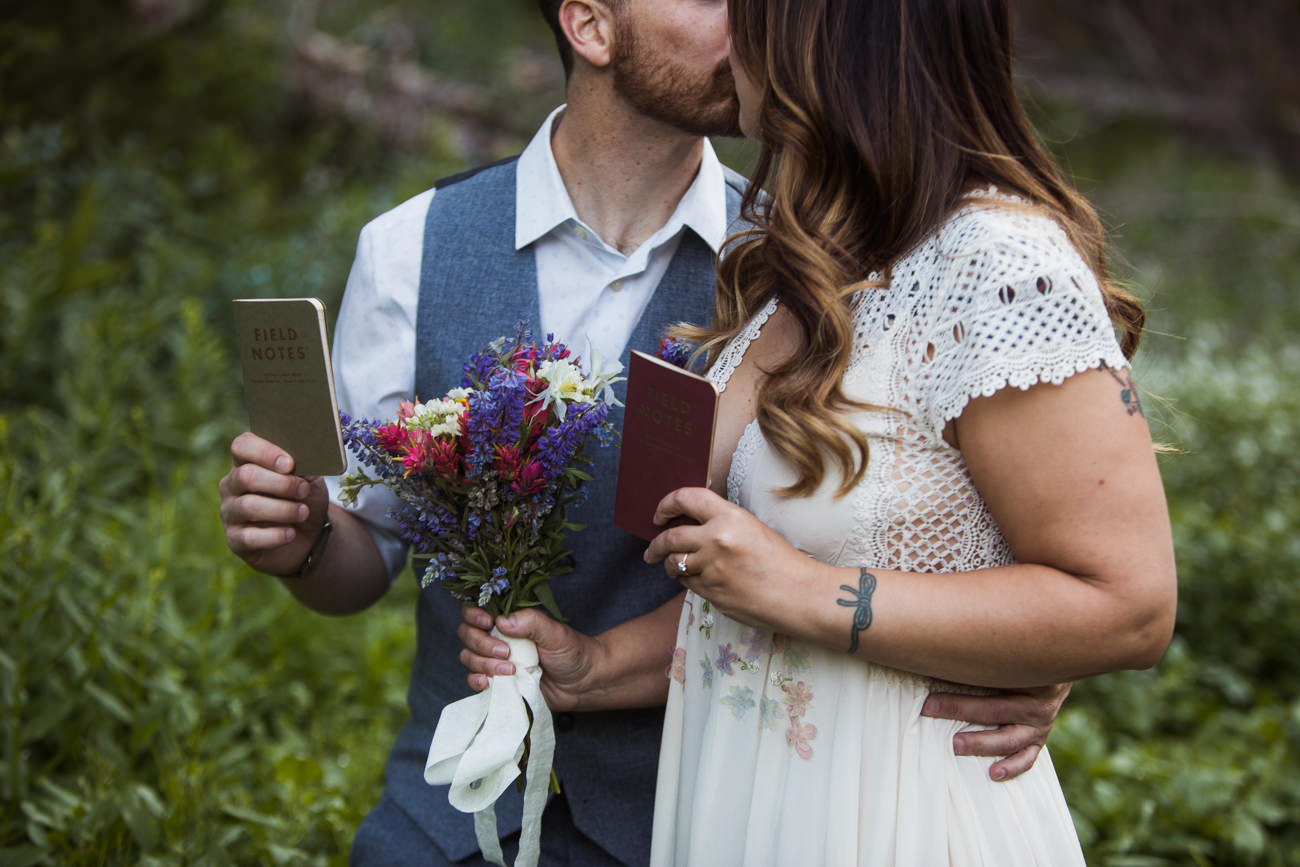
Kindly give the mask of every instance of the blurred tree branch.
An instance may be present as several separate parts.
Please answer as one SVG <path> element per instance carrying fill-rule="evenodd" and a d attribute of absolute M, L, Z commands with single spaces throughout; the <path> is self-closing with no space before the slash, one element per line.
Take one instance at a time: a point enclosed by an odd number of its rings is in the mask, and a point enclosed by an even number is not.
<path fill-rule="evenodd" d="M 485 84 L 446 77 L 414 60 L 416 38 L 411 28 L 399 19 L 388 22 L 378 46 L 349 43 L 316 28 L 316 16 L 322 0 L 293 0 L 289 21 L 290 58 L 286 80 L 291 97 L 301 100 L 308 112 L 319 117 L 342 117 L 377 130 L 386 143 L 401 148 L 414 148 L 425 142 L 431 117 L 449 118 L 475 150 L 491 151 L 497 141 L 526 139 L 532 132 L 532 123 L 507 110 Z M 517 96 L 528 97 L 556 84 L 559 65 L 526 52 L 506 52 L 509 78 Z"/>
<path fill-rule="evenodd" d="M 1195 0 L 1059 0 L 1051 4 L 1022 3 L 1018 6 L 1019 48 L 1025 93 L 1040 101 L 1066 101 L 1104 122 L 1128 118 L 1148 118 L 1171 123 L 1187 133 L 1293 174 L 1300 171 L 1300 70 L 1291 57 L 1300 36 L 1300 4 L 1293 0 L 1241 0 L 1232 4 Z"/>

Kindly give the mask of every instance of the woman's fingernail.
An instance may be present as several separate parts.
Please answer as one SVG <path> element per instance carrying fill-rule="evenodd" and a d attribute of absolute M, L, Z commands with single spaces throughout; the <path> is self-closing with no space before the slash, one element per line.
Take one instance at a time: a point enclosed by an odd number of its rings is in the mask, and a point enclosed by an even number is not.
<path fill-rule="evenodd" d="M 291 469 L 292 463 L 288 456 L 284 455 L 280 455 L 275 462 L 275 466 L 277 470 L 283 473 L 287 472 Z"/>
<path fill-rule="evenodd" d="M 513 615 L 502 617 L 501 623 L 507 630 L 514 631 L 516 628 L 516 619 Z"/>
<path fill-rule="evenodd" d="M 514 671 L 514 667 L 509 663 L 499 663 L 496 667 L 497 674 L 506 676 L 513 675 Z"/>
<path fill-rule="evenodd" d="M 297 497 L 300 499 L 305 499 L 308 495 L 310 491 L 310 484 L 304 481 L 297 486 Z"/>
<path fill-rule="evenodd" d="M 308 506 L 300 504 L 297 511 L 298 517 L 298 521 L 302 522 L 306 520 L 309 514 Z"/>
<path fill-rule="evenodd" d="M 994 781 L 1002 781 L 1007 775 L 1006 771 L 1001 768 L 997 768 L 992 771 L 991 776 Z"/>
<path fill-rule="evenodd" d="M 497 657 L 503 659 L 508 658 L 509 651 L 507 647 L 503 645 L 497 645 L 492 648 L 492 654 Z"/>

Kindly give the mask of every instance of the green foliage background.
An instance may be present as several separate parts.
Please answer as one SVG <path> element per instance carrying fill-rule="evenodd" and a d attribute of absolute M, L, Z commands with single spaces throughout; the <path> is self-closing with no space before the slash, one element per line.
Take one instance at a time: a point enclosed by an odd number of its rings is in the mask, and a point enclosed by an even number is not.
<path fill-rule="evenodd" d="M 226 550 L 215 506 L 229 441 L 244 425 L 227 302 L 241 295 L 318 295 L 335 309 L 361 225 L 440 177 L 523 144 L 507 135 L 484 150 L 435 117 L 416 150 L 395 150 L 367 126 L 310 115 L 286 87 L 288 2 L 185 2 L 179 23 L 154 31 L 129 15 L 143 3 L 72 2 L 0 5 L 0 579 L 0 864 L 344 863 L 352 831 L 380 793 L 383 758 L 403 718 L 415 582 L 403 580 L 383 603 L 362 616 L 334 621 L 296 607 L 274 581 L 248 571 Z M 1294 181 L 1187 143 L 1172 130 L 1134 121 L 1096 128 L 1066 104 L 1042 108 L 1041 126 L 1114 227 L 1121 272 L 1151 304 L 1151 329 L 1137 367 L 1156 436 L 1181 450 L 1162 459 L 1179 554 L 1181 594 L 1178 634 L 1164 662 L 1151 672 L 1113 674 L 1078 685 L 1052 739 L 1052 751 L 1092 864 L 1300 864 L 1300 583 L 1300 457 L 1299 351 L 1292 336 L 1300 322 L 1300 201 Z M 528 2 L 438 0 L 409 9 L 421 61 L 438 70 L 484 83 L 488 107 L 529 131 L 556 98 L 511 102 L 506 47 L 551 48 Z M 393 9 L 376 2 L 332 6 L 322 28 L 372 43 Z M 742 169 L 751 152 L 728 143 L 723 152 Z"/>

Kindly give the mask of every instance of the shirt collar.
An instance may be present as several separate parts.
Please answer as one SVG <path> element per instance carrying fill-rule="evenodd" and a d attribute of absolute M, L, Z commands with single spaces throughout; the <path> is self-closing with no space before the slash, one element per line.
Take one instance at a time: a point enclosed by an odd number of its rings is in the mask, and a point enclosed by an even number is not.
<path fill-rule="evenodd" d="M 569 220 L 580 222 L 556 164 L 551 146 L 551 135 L 554 122 L 566 106 L 561 105 L 550 114 L 520 156 L 517 167 L 515 247 L 520 250 Z M 703 145 L 701 164 L 696 176 L 664 228 L 670 232 L 655 232 L 661 243 L 675 235 L 682 225 L 688 226 L 717 253 L 726 237 L 726 189 L 723 168 L 707 138 Z"/>

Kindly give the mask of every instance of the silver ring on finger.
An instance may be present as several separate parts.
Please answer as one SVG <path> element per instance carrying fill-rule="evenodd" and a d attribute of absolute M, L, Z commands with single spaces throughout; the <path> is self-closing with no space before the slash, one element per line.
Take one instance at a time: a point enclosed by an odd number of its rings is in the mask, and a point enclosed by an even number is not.
<path fill-rule="evenodd" d="M 688 574 L 687 569 L 687 559 L 688 555 L 687 553 L 683 553 L 680 560 L 676 563 L 676 570 L 679 576 L 684 576 Z"/>

